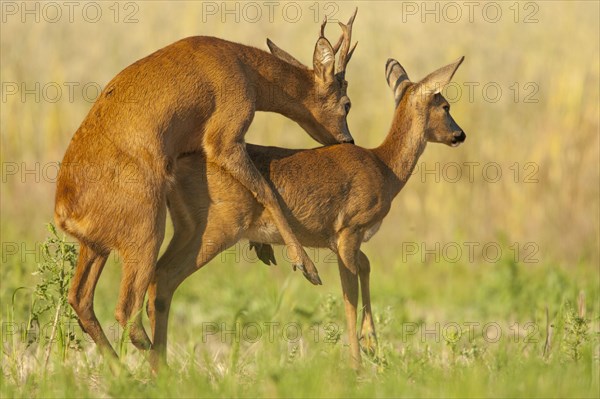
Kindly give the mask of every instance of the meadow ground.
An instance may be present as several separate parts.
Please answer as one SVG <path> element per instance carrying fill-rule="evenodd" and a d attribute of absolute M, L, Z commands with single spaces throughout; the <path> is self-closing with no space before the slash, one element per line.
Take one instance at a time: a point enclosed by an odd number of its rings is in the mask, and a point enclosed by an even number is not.
<path fill-rule="evenodd" d="M 595 2 L 393 2 L 261 3 L 181 2 L 176 6 L 160 2 L 35 3 L 3 2 L 0 35 L 2 96 L 0 126 L 2 178 L 0 209 L 1 257 L 0 282 L 2 358 L 1 397 L 232 397 L 598 397 L 600 368 L 599 172 L 599 4 Z M 152 379 L 145 356 L 125 340 L 113 316 L 120 276 L 119 254 L 112 255 L 98 286 L 95 309 L 128 371 L 114 376 L 74 320 L 63 298 L 76 248 L 45 227 L 52 219 L 55 171 L 73 133 L 89 109 L 97 93 L 119 70 L 154 50 L 188 35 L 214 35 L 264 48 L 266 36 L 308 65 L 323 14 L 343 20 L 359 6 L 353 37 L 360 42 L 348 68 L 349 94 L 353 104 L 348 123 L 358 145 L 375 146 L 382 141 L 391 120 L 393 101 L 383 75 L 386 58 L 398 58 L 414 81 L 463 54 L 467 57 L 445 93 L 452 105 L 452 114 L 467 134 L 467 142 L 457 149 L 430 144 L 376 237 L 362 247 L 372 263 L 372 296 L 379 342 L 377 353 L 364 356 L 364 368 L 358 375 L 350 369 L 341 295 L 335 260 L 328 251 L 309 251 L 319 267 L 325 285 L 314 288 L 290 268 L 282 248 L 275 249 L 279 265 L 271 268 L 257 262 L 244 242 L 227 251 L 186 281 L 176 293 L 170 320 L 169 372 Z M 257 114 L 247 137 L 249 142 L 300 148 L 316 146 L 295 124 L 275 114 Z M 330 23 L 326 35 L 336 39 L 340 29 Z"/>

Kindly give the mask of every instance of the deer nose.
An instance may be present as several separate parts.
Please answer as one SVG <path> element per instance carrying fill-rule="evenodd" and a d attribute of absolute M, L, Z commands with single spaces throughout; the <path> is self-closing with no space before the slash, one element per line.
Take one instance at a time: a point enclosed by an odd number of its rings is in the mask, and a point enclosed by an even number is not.
<path fill-rule="evenodd" d="M 350 138 L 352 139 L 345 140 L 341 142 L 344 144 L 355 144 L 354 139 Z"/>
<path fill-rule="evenodd" d="M 454 137 L 457 142 L 464 142 L 466 138 L 466 134 L 462 130 L 460 131 L 454 132 Z"/>

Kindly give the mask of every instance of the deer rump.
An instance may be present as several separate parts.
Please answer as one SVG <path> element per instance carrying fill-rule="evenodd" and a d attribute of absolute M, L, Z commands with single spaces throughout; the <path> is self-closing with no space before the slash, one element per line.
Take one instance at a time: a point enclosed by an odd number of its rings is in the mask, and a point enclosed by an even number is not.
<path fill-rule="evenodd" d="M 247 150 L 254 164 L 267 181 L 274 187 L 291 227 L 304 246 L 329 248 L 335 250 L 338 231 L 353 225 L 365 239 L 372 237 L 381 220 L 389 210 L 380 188 L 385 181 L 381 171 L 381 162 L 369 151 L 361 147 L 349 144 L 343 144 L 306 150 L 299 150 L 253 145 L 248 144 Z M 167 197 L 171 216 L 192 225 L 198 235 L 210 227 L 219 226 L 224 230 L 228 230 L 227 236 L 234 235 L 238 240 L 247 239 L 253 242 L 269 244 L 284 244 L 268 212 L 256 200 L 252 194 L 217 165 L 206 161 L 204 153 L 196 152 L 180 157 L 177 161 L 175 182 Z"/>

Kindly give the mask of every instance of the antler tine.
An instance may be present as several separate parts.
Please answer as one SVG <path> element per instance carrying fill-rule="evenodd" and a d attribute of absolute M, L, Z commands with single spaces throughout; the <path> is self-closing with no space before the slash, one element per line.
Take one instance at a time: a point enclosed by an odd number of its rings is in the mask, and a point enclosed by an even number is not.
<path fill-rule="evenodd" d="M 338 54 L 337 53 L 344 39 L 344 34 L 341 34 L 339 38 L 337 43 L 333 46 L 334 54 Z M 355 12 L 354 13 L 351 17 L 347 25 L 351 29 L 356 15 L 357 13 L 357 8 L 355 8 Z M 340 23 L 338 24 L 342 25 L 344 24 Z"/>
<path fill-rule="evenodd" d="M 356 43 L 349 53 L 351 40 L 352 30 L 352 26 L 357 13 L 358 8 L 356 8 L 353 14 L 350 18 L 347 24 L 339 23 L 339 24 L 342 29 L 341 47 L 339 59 L 339 63 L 336 69 L 336 73 L 344 73 L 348 62 L 356 45 Z M 333 49 L 336 50 L 336 48 Z"/>
<path fill-rule="evenodd" d="M 325 37 L 324 33 L 326 24 L 327 24 L 327 16 L 325 16 L 320 28 L 320 37 Z"/>
<path fill-rule="evenodd" d="M 358 40 L 353 46 L 348 53 L 348 55 L 346 59 L 346 65 L 349 62 L 358 43 Z"/>
<path fill-rule="evenodd" d="M 337 43 L 333 46 L 334 54 L 338 54 L 337 53 L 343 41 L 344 37 L 343 33 L 339 38 Z"/>
<path fill-rule="evenodd" d="M 356 7 L 354 12 L 352 16 L 350 18 L 347 24 L 350 28 L 351 28 L 355 18 L 357 14 L 358 7 Z"/>

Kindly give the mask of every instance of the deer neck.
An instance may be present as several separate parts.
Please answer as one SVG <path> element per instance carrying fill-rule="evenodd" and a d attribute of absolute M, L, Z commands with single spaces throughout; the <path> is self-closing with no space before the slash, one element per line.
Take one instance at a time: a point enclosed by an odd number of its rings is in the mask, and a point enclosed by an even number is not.
<path fill-rule="evenodd" d="M 247 60 L 247 64 L 250 69 L 256 94 L 256 110 L 279 113 L 297 122 L 305 118 L 306 103 L 313 98 L 313 88 L 315 84 L 312 71 L 307 68 L 301 68 L 290 64 L 270 54 L 261 51 L 261 55 Z"/>
<path fill-rule="evenodd" d="M 427 143 L 424 132 L 425 120 L 417 115 L 411 110 L 404 106 L 406 102 L 402 101 L 395 111 L 395 116 L 388 134 L 383 143 L 378 147 L 374 149 L 374 153 L 383 163 L 387 168 L 387 174 L 392 180 L 388 187 L 392 188 L 392 195 L 395 196 L 407 182 L 411 175 L 419 158 L 423 152 Z"/>

